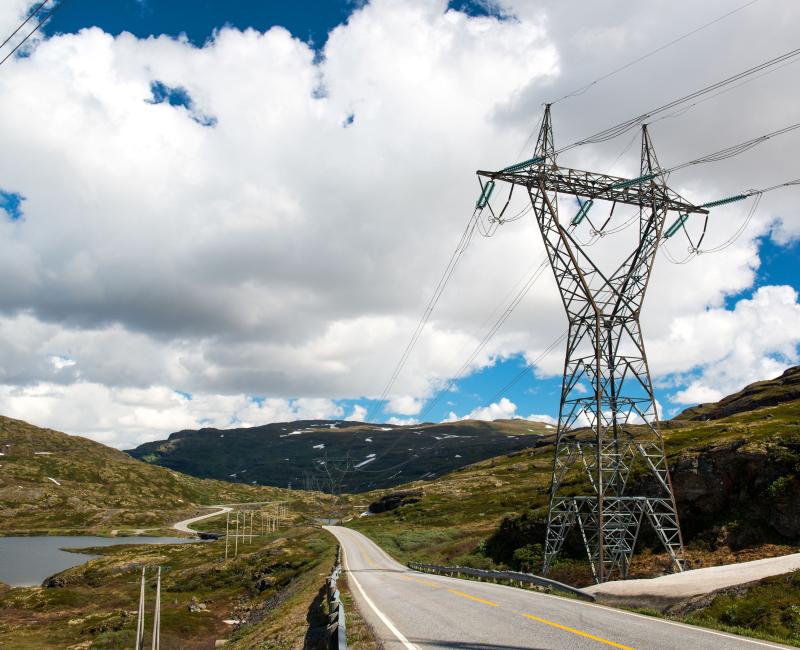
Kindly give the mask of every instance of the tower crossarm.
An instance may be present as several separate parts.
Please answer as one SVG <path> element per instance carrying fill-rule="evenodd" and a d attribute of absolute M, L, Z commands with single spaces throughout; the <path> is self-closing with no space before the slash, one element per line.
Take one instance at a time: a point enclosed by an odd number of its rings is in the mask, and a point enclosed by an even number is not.
<path fill-rule="evenodd" d="M 692 204 L 659 183 L 652 183 L 654 176 L 631 179 L 551 165 L 540 164 L 523 171 L 477 171 L 478 176 L 495 181 L 502 181 L 529 188 L 539 188 L 542 183 L 546 190 L 593 199 L 598 199 L 638 206 L 652 206 L 654 197 L 659 209 L 673 210 L 687 214 L 692 213 L 707 214 L 708 210 Z"/>

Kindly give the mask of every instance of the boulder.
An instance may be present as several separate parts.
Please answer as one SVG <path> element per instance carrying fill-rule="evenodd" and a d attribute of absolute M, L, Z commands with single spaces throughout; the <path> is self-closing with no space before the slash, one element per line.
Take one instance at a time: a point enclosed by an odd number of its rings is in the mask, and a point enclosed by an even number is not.
<path fill-rule="evenodd" d="M 376 514 L 393 510 L 405 505 L 409 505 L 420 501 L 424 493 L 421 489 L 399 492 L 395 492 L 382 496 L 378 501 L 374 502 L 369 505 L 369 512 Z"/>

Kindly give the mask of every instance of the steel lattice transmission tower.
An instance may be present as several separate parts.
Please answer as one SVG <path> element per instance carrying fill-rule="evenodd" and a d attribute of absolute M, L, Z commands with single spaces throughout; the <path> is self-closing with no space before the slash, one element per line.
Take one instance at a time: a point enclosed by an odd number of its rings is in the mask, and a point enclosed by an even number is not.
<path fill-rule="evenodd" d="M 597 582 L 626 576 L 642 522 L 646 517 L 668 552 L 676 569 L 682 571 L 683 545 L 639 321 L 641 307 L 668 212 L 706 213 L 667 188 L 646 125 L 642 129 L 641 166 L 639 178 L 627 179 L 557 166 L 550 112 L 546 107 L 534 158 L 497 172 L 478 171 L 479 176 L 488 179 L 481 198 L 491 192 L 497 180 L 526 188 L 561 295 L 569 323 L 544 554 L 543 573 L 547 573 L 571 529 L 577 524 Z M 611 275 L 603 273 L 558 218 L 558 194 L 639 207 L 637 244 Z M 633 471 L 651 475 L 655 489 L 648 494 L 635 494 L 629 479 Z M 591 203 L 584 203 L 571 224 L 576 225 L 585 216 Z M 570 485 L 564 485 L 567 473 L 572 471 Z"/>

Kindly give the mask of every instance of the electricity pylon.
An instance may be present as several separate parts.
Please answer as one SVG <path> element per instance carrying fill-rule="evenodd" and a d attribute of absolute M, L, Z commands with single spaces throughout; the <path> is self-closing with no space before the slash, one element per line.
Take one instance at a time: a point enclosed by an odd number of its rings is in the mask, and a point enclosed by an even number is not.
<path fill-rule="evenodd" d="M 546 575 L 572 527 L 578 525 L 597 583 L 627 575 L 643 518 L 647 517 L 678 571 L 682 570 L 683 545 L 639 320 L 640 312 L 667 214 L 706 213 L 667 188 L 646 125 L 642 129 L 641 165 L 639 178 L 627 179 L 557 166 L 549 104 L 545 111 L 534 158 L 496 172 L 478 171 L 479 176 L 487 179 L 477 208 L 485 206 L 497 180 L 526 188 L 561 295 L 569 323 L 544 554 L 543 571 Z M 585 218 L 593 201 L 604 200 L 639 207 L 637 244 L 612 274 L 604 274 L 558 218 L 558 194 L 566 194 L 587 199 L 571 222 L 574 227 Z M 640 468 L 654 480 L 648 494 L 634 493 L 628 478 Z M 565 487 L 564 478 L 570 470 L 579 481 Z"/>

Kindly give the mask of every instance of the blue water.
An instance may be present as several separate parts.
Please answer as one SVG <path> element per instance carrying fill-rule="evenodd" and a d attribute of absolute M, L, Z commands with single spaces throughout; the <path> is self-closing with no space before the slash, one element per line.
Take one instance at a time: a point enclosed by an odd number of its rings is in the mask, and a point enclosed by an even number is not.
<path fill-rule="evenodd" d="M 164 537 L 107 537 L 85 536 L 36 536 L 34 537 L 0 537 L 0 581 L 15 587 L 40 585 L 49 576 L 74 566 L 82 564 L 99 556 L 90 554 L 67 552 L 60 549 L 67 548 L 81 548 L 127 544 L 172 544 L 197 542 L 197 539 Z"/>

